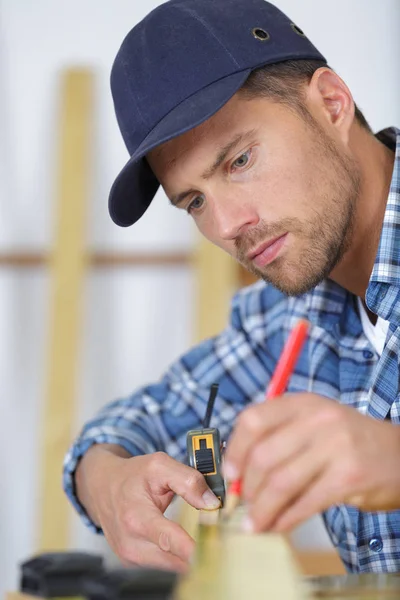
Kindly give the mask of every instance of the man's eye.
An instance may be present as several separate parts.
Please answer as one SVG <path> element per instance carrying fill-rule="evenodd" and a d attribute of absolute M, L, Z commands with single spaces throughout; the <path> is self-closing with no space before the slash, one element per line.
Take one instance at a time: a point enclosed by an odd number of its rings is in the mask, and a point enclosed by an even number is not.
<path fill-rule="evenodd" d="M 246 166 L 247 166 L 248 163 L 250 159 L 251 154 L 251 150 L 248 150 L 240 156 L 232 163 L 232 167 L 233 169 L 238 168 L 240 169 Z"/>
<path fill-rule="evenodd" d="M 197 196 L 192 200 L 187 208 L 187 210 L 189 213 L 194 210 L 194 211 L 199 210 L 202 206 L 204 202 L 204 197 L 202 196 Z"/>

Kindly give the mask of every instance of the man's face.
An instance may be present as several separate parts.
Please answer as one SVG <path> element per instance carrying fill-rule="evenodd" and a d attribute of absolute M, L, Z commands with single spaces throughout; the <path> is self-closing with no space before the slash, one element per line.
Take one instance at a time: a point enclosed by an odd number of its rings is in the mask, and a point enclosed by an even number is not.
<path fill-rule="evenodd" d="M 220 111 L 202 125 L 158 147 L 146 157 L 171 202 L 191 215 L 201 233 L 209 240 L 229 253 L 250 271 L 289 295 L 299 295 L 311 289 L 330 274 L 350 245 L 356 204 L 360 186 L 359 166 L 346 150 L 316 122 L 312 123 L 286 107 L 263 98 L 246 99 L 237 93 Z"/>

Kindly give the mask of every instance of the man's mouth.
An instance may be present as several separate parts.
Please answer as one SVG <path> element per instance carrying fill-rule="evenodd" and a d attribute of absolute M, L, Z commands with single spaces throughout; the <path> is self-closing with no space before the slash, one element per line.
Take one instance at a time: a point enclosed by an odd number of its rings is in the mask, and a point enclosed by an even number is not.
<path fill-rule="evenodd" d="M 278 255 L 285 242 L 288 233 L 284 234 L 271 240 L 264 242 L 255 249 L 247 254 L 247 259 L 255 264 L 259 268 L 265 267 L 267 265 L 273 262 Z"/>

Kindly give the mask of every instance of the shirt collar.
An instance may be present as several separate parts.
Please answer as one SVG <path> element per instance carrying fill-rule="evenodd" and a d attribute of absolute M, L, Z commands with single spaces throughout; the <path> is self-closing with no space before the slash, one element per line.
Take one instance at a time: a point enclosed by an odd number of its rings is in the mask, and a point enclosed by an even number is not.
<path fill-rule="evenodd" d="M 366 304 L 371 311 L 387 320 L 400 322 L 400 194 L 400 129 L 391 128 L 382 131 L 376 136 L 382 141 L 395 149 L 395 157 L 393 173 L 382 228 L 378 250 L 366 294 Z"/>
<path fill-rule="evenodd" d="M 400 323 L 400 130 L 393 127 L 378 132 L 375 137 L 396 151 L 394 167 L 378 250 L 366 295 L 366 301 L 369 309 L 388 321 L 393 314 L 393 309 L 397 304 L 399 313 L 398 317 Z M 323 281 L 310 292 L 303 296 L 309 320 L 315 324 L 330 330 L 344 317 L 344 306 L 353 295 L 342 287 L 328 279 Z M 395 284 L 395 289 L 388 289 Z"/>

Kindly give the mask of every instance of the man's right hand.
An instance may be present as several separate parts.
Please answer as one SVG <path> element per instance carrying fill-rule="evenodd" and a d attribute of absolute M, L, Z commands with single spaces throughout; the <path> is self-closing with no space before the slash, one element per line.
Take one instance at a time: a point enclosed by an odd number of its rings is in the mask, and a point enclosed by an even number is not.
<path fill-rule="evenodd" d="M 161 452 L 143 456 L 131 457 L 121 447 L 112 445 L 96 445 L 90 448 L 79 464 L 76 473 L 76 481 L 78 498 L 94 522 L 101 527 L 111 547 L 124 564 L 135 564 L 184 572 L 188 567 L 194 548 L 194 540 L 176 523 L 163 516 L 175 493 L 194 507 L 200 509 L 215 508 L 219 506 L 219 501 L 209 489 L 203 476 L 196 470 L 180 463 Z"/>

